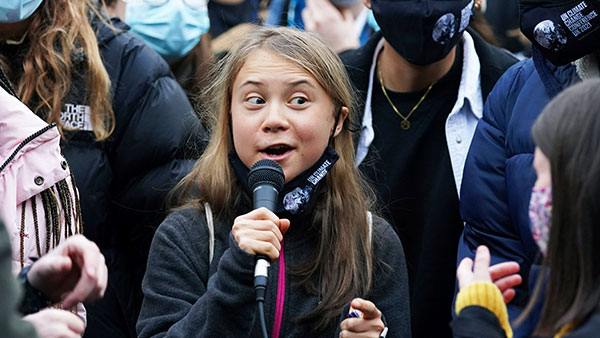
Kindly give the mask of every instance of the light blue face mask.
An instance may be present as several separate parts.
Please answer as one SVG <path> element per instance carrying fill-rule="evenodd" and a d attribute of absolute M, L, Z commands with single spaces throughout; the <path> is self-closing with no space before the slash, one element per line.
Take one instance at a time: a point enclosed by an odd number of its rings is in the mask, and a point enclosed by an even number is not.
<path fill-rule="evenodd" d="M 22 21 L 30 17 L 39 7 L 44 0 L 2 0 L 0 3 L 0 23 L 13 23 Z"/>
<path fill-rule="evenodd" d="M 126 8 L 126 23 L 130 26 L 133 33 L 139 36 L 168 62 L 174 61 L 184 56 L 194 48 L 200 40 L 202 34 L 206 33 L 210 27 L 208 13 L 205 0 L 128 0 Z"/>

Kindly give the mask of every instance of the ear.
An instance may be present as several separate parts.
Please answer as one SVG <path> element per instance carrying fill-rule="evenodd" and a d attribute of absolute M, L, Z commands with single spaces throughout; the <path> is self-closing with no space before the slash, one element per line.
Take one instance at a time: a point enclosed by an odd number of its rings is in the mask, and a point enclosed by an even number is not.
<path fill-rule="evenodd" d="M 344 123 L 345 119 L 347 118 L 349 113 L 349 109 L 346 107 L 342 107 L 340 110 L 340 117 L 339 117 L 337 125 L 335 126 L 335 130 L 333 134 L 334 137 L 336 137 L 342 130 Z"/>
<path fill-rule="evenodd" d="M 364 5 L 369 9 L 373 9 L 371 7 L 371 0 L 362 0 Z"/>

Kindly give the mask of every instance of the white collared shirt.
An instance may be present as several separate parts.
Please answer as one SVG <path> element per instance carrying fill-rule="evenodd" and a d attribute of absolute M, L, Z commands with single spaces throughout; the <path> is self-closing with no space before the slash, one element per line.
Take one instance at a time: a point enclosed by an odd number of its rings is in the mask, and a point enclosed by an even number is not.
<path fill-rule="evenodd" d="M 460 195 L 460 190 L 464 166 L 468 150 L 473 137 L 478 120 L 482 117 L 483 107 L 483 101 L 480 78 L 480 62 L 475 49 L 473 38 L 465 30 L 461 41 L 463 48 L 463 65 L 457 100 L 446 120 L 445 131 L 451 163 L 457 191 Z M 360 137 L 356 152 L 356 166 L 364 160 L 375 137 L 371 106 L 374 75 L 378 56 L 383 47 L 384 40 L 382 37 L 375 50 L 369 76 L 369 84 L 365 104 Z"/>

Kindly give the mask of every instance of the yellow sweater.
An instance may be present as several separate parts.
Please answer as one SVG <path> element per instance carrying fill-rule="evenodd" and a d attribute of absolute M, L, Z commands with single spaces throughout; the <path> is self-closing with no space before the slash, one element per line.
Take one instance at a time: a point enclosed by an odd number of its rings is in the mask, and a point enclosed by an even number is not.
<path fill-rule="evenodd" d="M 455 306 L 455 311 L 458 316 L 461 310 L 469 306 L 480 306 L 485 308 L 492 312 L 498 319 L 507 337 L 512 338 L 513 334 L 512 329 L 509 322 L 507 310 L 500 290 L 491 282 L 477 282 L 469 285 L 461 290 L 457 296 Z M 562 338 L 576 327 L 576 325 L 572 323 L 561 328 L 561 329 L 553 338 Z"/>

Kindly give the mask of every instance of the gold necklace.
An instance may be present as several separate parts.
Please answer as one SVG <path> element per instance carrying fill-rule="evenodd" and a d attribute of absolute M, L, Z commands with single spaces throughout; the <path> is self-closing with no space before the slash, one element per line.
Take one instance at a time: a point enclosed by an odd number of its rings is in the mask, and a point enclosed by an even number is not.
<path fill-rule="evenodd" d="M 432 83 L 420 99 L 410 111 L 406 116 L 400 113 L 396 106 L 393 103 L 387 93 L 380 70 L 378 70 L 379 79 L 382 91 L 387 100 L 397 115 L 403 119 L 400 125 L 403 130 L 408 130 L 411 126 L 409 119 L 416 110 L 424 100 L 434 85 L 437 81 Z"/>

